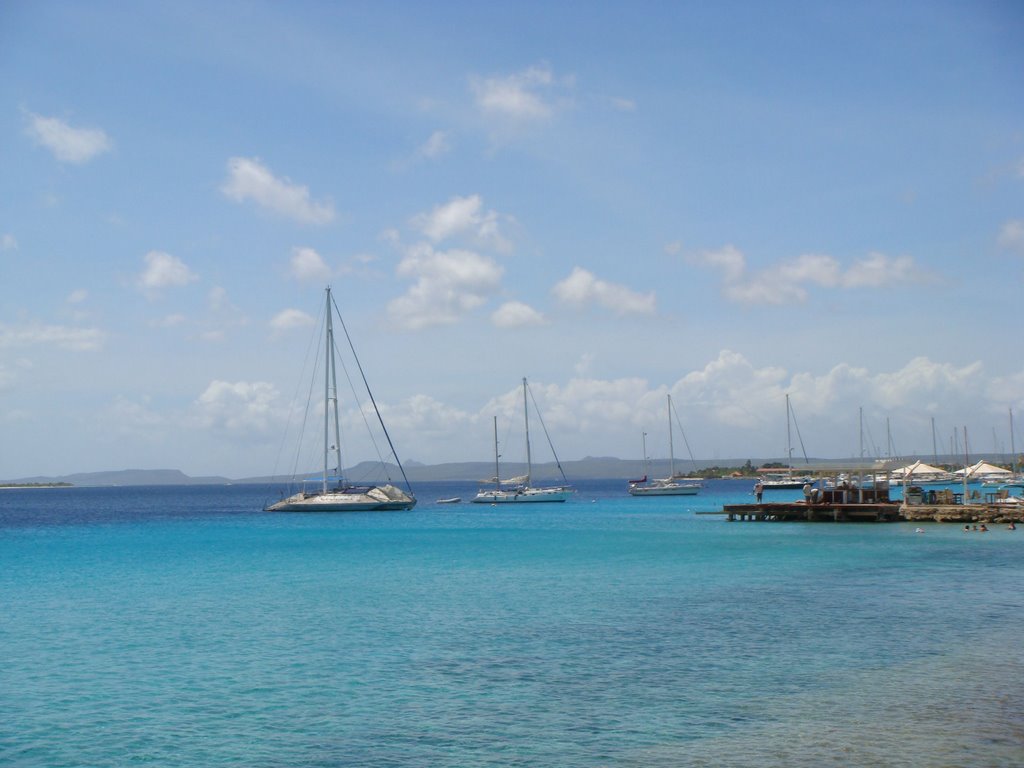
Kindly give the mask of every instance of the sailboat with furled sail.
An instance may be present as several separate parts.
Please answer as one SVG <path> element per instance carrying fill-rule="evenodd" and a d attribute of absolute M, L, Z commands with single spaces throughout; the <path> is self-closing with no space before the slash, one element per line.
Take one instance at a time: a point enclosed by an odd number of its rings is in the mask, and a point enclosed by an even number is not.
<path fill-rule="evenodd" d="M 478 503 L 502 504 L 507 503 L 525 503 L 564 502 L 575 492 L 568 484 L 556 454 L 555 461 L 563 480 L 564 485 L 551 487 L 536 487 L 531 485 L 532 465 L 529 432 L 528 385 L 525 376 L 522 381 L 524 410 L 526 453 L 526 474 L 504 480 L 500 477 L 500 455 L 498 447 L 497 417 L 494 418 L 495 474 L 488 482 L 493 483 L 494 487 L 485 487 L 480 489 L 472 501 Z M 549 437 L 548 442 L 554 455 L 554 449 Z M 537 413 L 543 427 L 543 418 Z M 547 435 L 546 426 L 544 430 Z"/>
<path fill-rule="evenodd" d="M 386 511 L 408 510 L 415 506 L 416 501 L 369 387 L 348 333 L 328 285 L 326 292 L 323 408 L 324 412 L 322 473 L 317 488 L 310 490 L 303 489 L 267 507 L 266 511 L 311 512 Z M 402 490 L 389 481 L 379 485 L 358 485 L 347 482 L 342 474 L 341 437 L 338 404 L 336 364 L 337 360 L 333 321 L 336 312 L 340 324 L 388 445 L 405 482 L 406 490 Z M 333 475 L 331 464 L 332 455 L 334 460 Z"/>
<path fill-rule="evenodd" d="M 673 408 L 671 394 L 667 395 L 669 429 L 669 477 L 648 480 L 646 469 L 646 432 L 644 442 L 644 451 L 645 473 L 642 479 L 629 481 L 628 488 L 629 494 L 633 496 L 669 496 L 692 495 L 698 494 L 702 487 L 702 480 L 686 478 L 676 474 L 675 467 L 673 430 Z"/>

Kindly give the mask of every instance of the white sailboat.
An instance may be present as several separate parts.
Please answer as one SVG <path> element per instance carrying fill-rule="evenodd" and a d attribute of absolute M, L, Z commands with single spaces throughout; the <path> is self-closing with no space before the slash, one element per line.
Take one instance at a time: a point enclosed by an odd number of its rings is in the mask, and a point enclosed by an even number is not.
<path fill-rule="evenodd" d="M 304 489 L 267 507 L 265 511 L 312 512 L 378 511 L 408 510 L 415 506 L 416 500 L 406 480 L 405 492 L 390 482 L 380 485 L 354 485 L 346 482 L 341 471 L 342 465 L 336 377 L 336 361 L 333 324 L 333 316 L 337 308 L 332 299 L 331 288 L 326 287 L 324 396 L 323 400 L 324 416 L 323 469 L 318 488 L 308 491 Z M 382 429 L 404 479 L 405 475 L 372 395 L 366 386 Z M 330 464 L 332 452 L 336 461 L 332 474 Z M 344 323 L 339 314 L 338 318 L 344 331 Z M 334 442 L 331 446 L 332 421 Z M 356 363 L 362 375 L 362 370 L 356 357 Z M 355 352 L 348 340 L 354 357 Z"/>
<path fill-rule="evenodd" d="M 800 489 L 805 485 L 814 483 L 815 479 L 808 475 L 795 475 L 792 465 L 791 419 L 791 410 L 789 394 L 785 394 L 787 425 L 786 429 L 787 441 L 787 467 L 777 468 L 764 468 L 758 471 L 762 473 L 760 482 L 764 490 Z"/>
<path fill-rule="evenodd" d="M 674 451 L 672 410 L 672 401 L 670 393 L 667 397 L 668 411 L 669 431 L 670 475 L 666 478 L 647 480 L 646 465 L 646 448 L 644 439 L 644 450 L 645 474 L 643 479 L 629 482 L 628 491 L 631 496 L 665 496 L 696 495 L 702 487 L 702 483 L 698 480 L 692 480 L 684 478 L 676 474 L 674 464 Z"/>
<path fill-rule="evenodd" d="M 566 501 L 574 491 L 569 485 L 549 487 L 535 487 L 531 485 L 532 466 L 529 433 L 529 414 L 527 398 L 528 388 L 526 377 L 522 379 L 523 391 L 527 473 L 521 476 L 502 480 L 500 474 L 500 456 L 498 446 L 497 417 L 494 417 L 495 474 L 491 481 L 495 487 L 481 488 L 472 500 L 473 503 L 503 504 L 508 503 L 550 503 Z M 556 463 L 561 472 L 561 467 L 556 455 Z M 567 482 L 563 471 L 562 478 Z"/>

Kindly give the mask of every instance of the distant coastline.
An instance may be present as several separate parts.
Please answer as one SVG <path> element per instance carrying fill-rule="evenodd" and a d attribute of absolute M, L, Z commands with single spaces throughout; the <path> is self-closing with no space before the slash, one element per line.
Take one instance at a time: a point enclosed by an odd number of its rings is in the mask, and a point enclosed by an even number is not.
<path fill-rule="evenodd" d="M 35 488 L 61 488 L 74 487 L 72 483 L 59 481 L 57 482 L 28 482 L 24 483 L 12 482 L 6 482 L 0 483 L 0 490 L 4 489 Z"/>
<path fill-rule="evenodd" d="M 177 469 L 127 469 L 55 476 L 34 476 L 0 480 L 0 488 L 168 485 L 211 485 L 288 483 L 292 478 L 286 475 L 273 475 L 239 478 L 219 476 L 190 476 Z M 640 477 L 645 474 L 651 477 L 666 477 L 670 470 L 667 458 L 648 461 L 646 468 L 641 460 L 628 460 L 611 457 L 586 457 L 579 460 L 561 462 L 569 480 L 614 479 L 626 480 Z M 414 461 L 404 463 L 405 473 L 411 483 L 437 481 L 468 482 L 489 482 L 494 473 L 493 462 L 454 462 L 429 465 Z M 783 466 L 776 458 L 698 459 L 691 464 L 676 462 L 676 469 L 702 478 L 734 477 L 754 479 L 758 467 Z M 345 469 L 346 476 L 358 482 L 360 478 L 380 476 L 377 462 L 365 462 Z M 556 480 L 561 477 L 556 463 L 533 464 L 532 475 L 536 481 Z M 831 459 L 809 458 L 809 463 L 816 466 L 860 463 L 853 458 Z M 940 455 L 938 463 L 961 467 L 964 457 L 949 457 Z M 502 467 L 512 475 L 525 473 L 525 465 L 510 462 Z M 986 455 L 990 461 L 1008 463 L 1013 460 L 1008 454 Z M 402 477 L 396 465 L 387 465 L 387 472 L 392 477 Z M 908 463 L 913 461 L 913 457 L 906 457 Z M 317 474 L 314 469 L 308 476 Z"/>

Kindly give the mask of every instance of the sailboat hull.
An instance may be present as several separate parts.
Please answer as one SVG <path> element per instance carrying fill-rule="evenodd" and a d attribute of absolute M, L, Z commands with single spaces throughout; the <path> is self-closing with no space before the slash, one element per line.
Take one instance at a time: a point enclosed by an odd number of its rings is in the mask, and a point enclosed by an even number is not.
<path fill-rule="evenodd" d="M 561 488 L 526 488 L 524 489 L 503 491 L 493 490 L 482 490 L 472 499 L 473 503 L 503 504 L 510 503 L 550 503 L 565 502 L 574 491 Z"/>
<path fill-rule="evenodd" d="M 702 487 L 697 484 L 666 483 L 661 485 L 631 485 L 628 491 L 630 495 L 637 496 L 682 496 L 697 495 Z"/>
<path fill-rule="evenodd" d="M 349 512 L 372 511 L 401 511 L 413 509 L 417 499 L 390 485 L 367 488 L 363 487 L 330 490 L 326 492 L 307 493 L 303 492 L 295 494 L 267 507 L 266 511 L 277 512 Z"/>

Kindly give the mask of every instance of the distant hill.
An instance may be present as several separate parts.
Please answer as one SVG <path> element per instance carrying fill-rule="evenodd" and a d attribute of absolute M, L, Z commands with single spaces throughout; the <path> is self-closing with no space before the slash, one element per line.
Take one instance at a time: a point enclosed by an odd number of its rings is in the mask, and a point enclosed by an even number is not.
<path fill-rule="evenodd" d="M 288 482 L 288 476 L 268 476 L 233 479 L 220 476 L 190 477 L 179 470 L 167 469 L 143 470 L 127 470 L 18 478 L 5 481 L 18 484 L 63 482 L 78 486 L 187 485 L 237 483 L 259 483 Z M 624 460 L 613 457 L 588 457 L 578 460 L 561 462 L 568 481 L 591 479 L 628 479 L 641 477 L 645 472 L 642 460 Z M 415 461 L 405 463 L 406 474 L 411 484 L 421 481 L 486 481 L 494 475 L 494 462 L 457 462 L 428 465 Z M 344 470 L 346 478 L 355 483 L 380 482 L 384 477 L 377 462 L 364 462 Z M 744 467 L 748 458 L 687 461 L 676 460 L 675 467 L 678 472 L 691 472 L 695 466 L 701 470 L 711 467 L 734 468 Z M 540 483 L 562 480 L 555 462 L 533 464 L 533 479 Z M 646 473 L 652 477 L 666 477 L 670 471 L 667 458 L 649 461 Z M 525 474 L 525 464 L 509 462 L 501 465 L 502 478 Z M 811 458 L 810 463 L 817 466 L 850 463 L 853 459 L 825 459 Z M 387 474 L 394 480 L 401 480 L 401 472 L 393 464 L 387 466 Z M 749 458 L 751 465 L 756 468 L 779 458 Z M 1009 462 L 1012 457 L 996 456 L 992 460 Z M 307 477 L 319 477 L 319 469 L 307 473 Z M 957 465 L 957 459 L 949 456 L 949 464 Z M 940 456 L 940 462 L 948 458 Z"/>
<path fill-rule="evenodd" d="M 218 476 L 198 477 L 190 477 L 179 470 L 167 469 L 145 470 L 129 469 L 125 470 L 82 473 L 51 477 L 41 476 L 15 479 L 9 482 L 22 483 L 48 483 L 63 482 L 78 486 L 123 486 L 158 485 L 223 484 L 231 481 L 227 478 Z"/>

